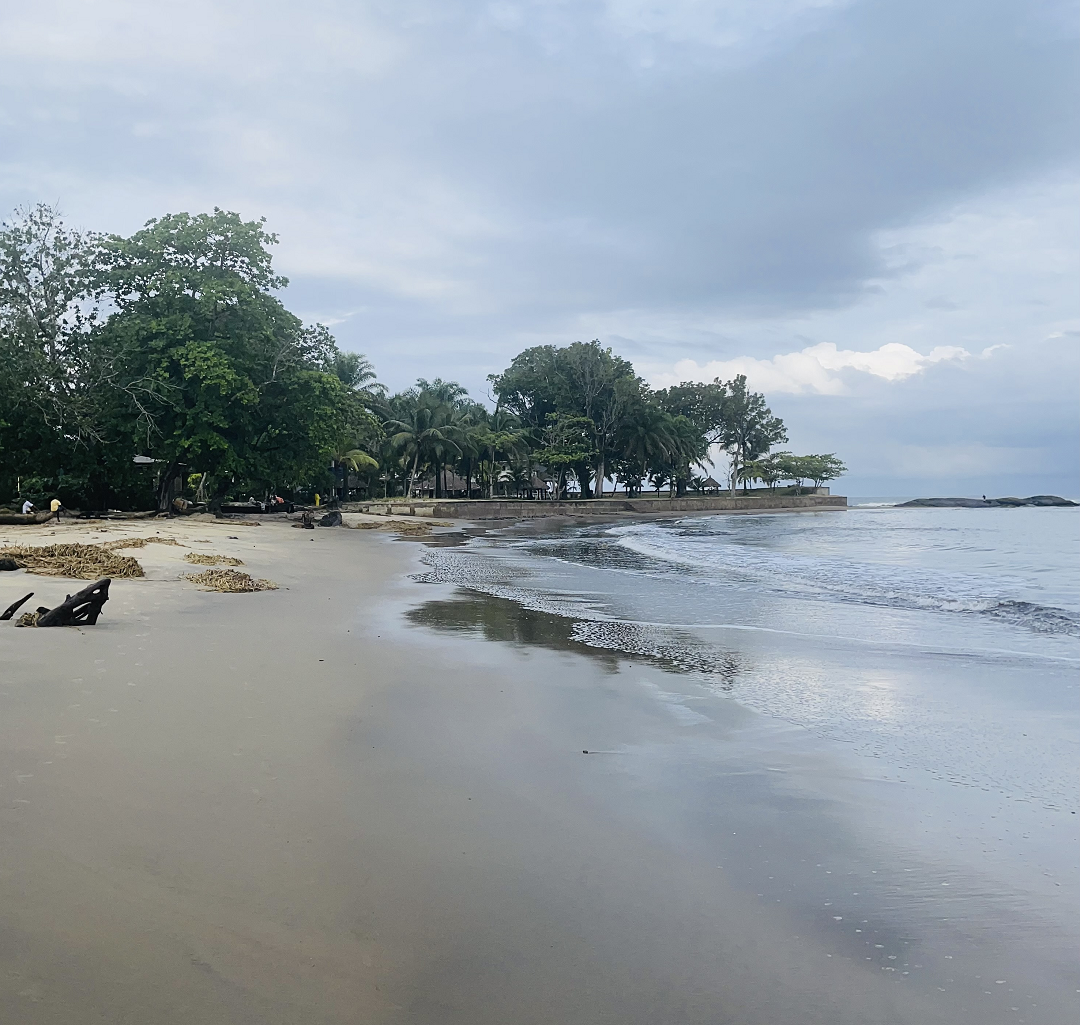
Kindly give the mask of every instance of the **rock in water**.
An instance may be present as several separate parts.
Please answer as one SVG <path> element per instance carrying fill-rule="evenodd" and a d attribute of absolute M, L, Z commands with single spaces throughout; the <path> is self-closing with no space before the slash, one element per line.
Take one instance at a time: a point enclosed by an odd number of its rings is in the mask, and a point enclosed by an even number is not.
<path fill-rule="evenodd" d="M 1026 498 L 1007 497 L 991 499 L 975 499 L 954 497 L 950 498 L 935 498 L 917 499 L 900 504 L 898 507 L 974 508 L 1009 508 L 1029 506 L 1049 506 L 1066 507 L 1075 506 L 1079 503 L 1056 496 L 1039 495 Z"/>

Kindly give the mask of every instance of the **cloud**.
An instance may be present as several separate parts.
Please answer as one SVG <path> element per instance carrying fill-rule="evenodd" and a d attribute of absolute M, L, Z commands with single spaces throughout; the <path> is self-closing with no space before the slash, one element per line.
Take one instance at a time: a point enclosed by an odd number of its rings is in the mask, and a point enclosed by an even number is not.
<path fill-rule="evenodd" d="M 690 358 L 677 362 L 669 373 L 651 375 L 654 387 L 664 387 L 683 381 L 708 381 L 717 378 L 727 380 L 743 373 L 751 387 L 758 390 L 796 394 L 806 392 L 834 395 L 844 394 L 848 389 L 842 371 L 853 370 L 890 381 L 899 381 L 919 373 L 931 365 L 945 361 L 958 362 L 972 356 L 965 348 L 955 346 L 938 346 L 925 355 L 902 343 L 888 343 L 873 351 L 839 350 L 835 343 L 823 342 L 800 351 L 777 355 L 770 359 L 758 359 L 746 356 L 708 362 L 701 366 Z"/>
<path fill-rule="evenodd" d="M 647 378 L 668 381 L 685 360 L 693 376 L 745 372 L 786 417 L 796 448 L 845 452 L 851 466 L 889 466 L 887 450 L 904 431 L 925 429 L 964 450 L 1003 422 L 996 410 L 1010 408 L 1016 444 L 1058 453 L 1049 463 L 1073 465 L 1074 382 L 1077 156 L 1075 34 L 1055 0 L 530 0 L 159 0 L 41 0 L 11 7 L 0 36 L 0 213 L 24 202 L 58 199 L 67 218 L 80 226 L 127 233 L 162 212 L 223 207 L 266 218 L 281 238 L 275 265 L 291 279 L 287 305 L 332 319 L 341 345 L 367 353 L 391 388 L 407 386 L 419 371 L 460 379 L 476 396 L 523 346 L 598 337 L 629 357 Z"/>

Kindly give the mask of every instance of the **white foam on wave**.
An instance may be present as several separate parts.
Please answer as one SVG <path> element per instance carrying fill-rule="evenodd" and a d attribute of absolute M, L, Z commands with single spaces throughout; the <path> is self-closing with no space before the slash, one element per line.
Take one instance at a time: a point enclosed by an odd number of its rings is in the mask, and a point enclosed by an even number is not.
<path fill-rule="evenodd" d="M 698 632 L 726 631 L 770 634 L 819 642 L 973 657 L 1037 659 L 1068 664 L 1080 663 L 1080 657 L 997 646 L 932 643 L 920 640 L 860 636 L 854 633 L 826 633 L 731 621 L 666 621 L 662 623 L 634 618 L 613 610 L 606 593 L 559 589 L 549 570 L 550 562 L 566 561 L 549 555 L 540 566 L 530 566 L 524 559 L 505 560 L 498 549 L 483 547 L 476 549 L 428 549 L 421 559 L 428 569 L 412 577 L 419 582 L 455 585 L 513 602 L 526 609 L 576 621 L 573 637 L 590 646 L 660 658 L 681 671 L 709 675 L 711 655 L 687 651 L 688 639 Z M 640 575 L 639 571 L 606 566 L 604 570 Z M 729 675 L 725 666 L 720 675 Z M 677 634 L 677 644 L 670 639 Z"/>
<path fill-rule="evenodd" d="M 737 587 L 765 588 L 786 596 L 824 599 L 904 610 L 987 615 L 1002 622 L 1039 633 L 1080 636 L 1080 616 L 1074 611 L 1016 599 L 1019 582 L 1003 577 L 993 588 L 985 578 L 953 572 L 945 573 L 893 564 L 878 564 L 834 557 L 813 556 L 731 541 L 716 533 L 681 534 L 670 527 L 649 524 L 620 528 L 612 532 L 622 547 L 660 565 L 679 566 L 691 571 L 695 580 Z"/>
<path fill-rule="evenodd" d="M 536 547 L 500 549 L 481 544 L 475 549 L 430 549 L 424 554 L 427 569 L 418 579 L 452 584 L 514 602 L 523 608 L 572 620 L 571 637 L 582 644 L 649 661 L 660 668 L 691 677 L 708 688 L 728 692 L 755 711 L 796 723 L 822 736 L 849 744 L 856 753 L 906 767 L 920 766 L 938 780 L 1027 799 L 1048 808 L 1072 807 L 1077 798 L 1075 780 L 1060 767 L 1071 762 L 1065 730 L 1043 728 L 1039 715 L 1021 705 L 1009 710 L 978 690 L 979 671 L 940 677 L 940 667 L 925 672 L 906 661 L 908 653 L 920 659 L 940 656 L 984 659 L 996 656 L 1074 661 L 1031 652 L 970 650 L 899 639 L 827 637 L 758 625 L 727 623 L 658 623 L 627 618 L 616 595 L 580 590 L 590 579 L 550 558 L 535 559 Z M 816 642 L 814 647 L 743 643 L 715 630 L 787 635 Z M 863 648 L 870 657 L 838 653 L 837 640 Z M 859 667 L 855 672 L 835 672 L 835 665 Z M 594 534 L 596 544 L 610 543 L 610 538 Z M 890 663 L 888 649 L 904 655 Z M 685 715 L 687 725 L 704 721 Z M 1040 736 L 1036 745 L 1026 738 Z"/>

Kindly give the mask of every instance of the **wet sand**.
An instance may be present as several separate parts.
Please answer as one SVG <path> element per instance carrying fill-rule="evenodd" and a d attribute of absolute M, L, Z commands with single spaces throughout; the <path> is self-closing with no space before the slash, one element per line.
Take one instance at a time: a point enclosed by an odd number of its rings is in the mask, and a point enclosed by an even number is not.
<path fill-rule="evenodd" d="M 456 627 L 428 599 L 457 602 L 451 589 L 410 583 L 418 548 L 373 532 L 173 523 L 111 529 L 108 535 L 170 532 L 197 549 L 242 557 L 251 575 L 274 579 L 281 589 L 257 594 L 207 594 L 180 580 L 182 550 L 157 545 L 132 552 L 148 569 L 148 580 L 118 581 L 97 628 L 21 631 L 0 623 L 0 1006 L 4 1020 L 23 1022 L 540 1023 L 894 1023 L 1059 1021 L 1053 1004 L 1016 1017 L 995 980 L 987 1003 L 973 986 L 953 985 L 945 932 L 891 929 L 875 904 L 888 901 L 888 886 L 875 892 L 825 755 L 801 733 L 728 704 L 717 729 L 732 742 L 721 760 L 693 758 L 692 705 L 662 699 L 672 680 L 662 667 L 588 655 L 551 635 L 560 628 L 534 615 L 488 606 Z M 867 953 L 830 935 L 827 875 L 866 871 Z M 48 605 L 78 586 L 68 580 L 0 573 L 0 606 L 32 589 Z M 43 540 L 75 540 L 76 526 Z M 986 937 L 986 964 L 1000 957 Z"/>

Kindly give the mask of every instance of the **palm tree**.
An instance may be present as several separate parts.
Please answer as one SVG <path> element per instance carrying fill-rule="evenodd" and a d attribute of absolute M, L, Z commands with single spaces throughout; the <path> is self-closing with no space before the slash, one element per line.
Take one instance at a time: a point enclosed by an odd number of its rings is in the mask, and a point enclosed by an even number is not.
<path fill-rule="evenodd" d="M 508 459 L 522 453 L 527 447 L 527 434 L 520 426 L 520 421 L 516 415 L 498 407 L 485 425 L 477 432 L 478 440 L 487 450 L 489 457 L 489 498 L 493 498 L 496 480 L 495 463 L 498 454 Z"/>
<path fill-rule="evenodd" d="M 624 423 L 622 431 L 622 454 L 633 467 L 641 471 L 637 476 L 638 482 L 645 476 L 649 467 L 666 461 L 676 444 L 676 438 L 673 432 L 673 418 L 655 405 L 647 405 Z"/>
<path fill-rule="evenodd" d="M 378 462 L 371 455 L 362 449 L 354 446 L 350 447 L 343 445 L 331 452 L 331 460 L 336 465 L 345 465 L 356 473 L 362 467 L 378 467 Z"/>
<path fill-rule="evenodd" d="M 329 454 L 333 468 L 340 466 L 353 471 L 354 473 L 365 467 L 377 467 L 379 462 L 367 452 L 352 443 L 341 443 Z M 347 479 L 343 490 L 347 493 Z"/>
<path fill-rule="evenodd" d="M 665 429 L 666 438 L 663 447 L 654 446 L 647 465 L 650 481 L 658 492 L 666 482 L 669 486 L 669 492 L 672 499 L 678 494 L 684 493 L 685 487 L 692 475 L 692 467 L 702 467 L 708 451 L 707 442 L 691 421 L 686 416 L 663 414 L 666 418 Z"/>
<path fill-rule="evenodd" d="M 471 498 L 473 474 L 477 461 L 482 461 L 488 435 L 487 415 L 482 406 L 474 404 L 473 408 L 466 411 L 459 422 L 456 440 L 460 448 L 465 466 L 466 496 Z"/>
<path fill-rule="evenodd" d="M 443 404 L 422 393 L 403 419 L 387 420 L 386 427 L 391 433 L 389 440 L 390 448 L 412 458 L 406 497 L 411 499 L 420 462 L 436 461 L 447 452 L 461 452 L 453 437 L 454 425 L 450 423 L 450 410 Z"/>
<path fill-rule="evenodd" d="M 430 382 L 420 377 L 417 381 L 416 388 L 417 394 L 430 396 L 438 403 L 448 406 L 458 406 L 467 395 L 467 390 L 457 382 L 449 381 L 443 381 L 440 377 Z"/>
<path fill-rule="evenodd" d="M 337 352 L 334 356 L 333 362 L 330 368 L 334 375 L 350 390 L 362 389 L 375 380 L 376 375 L 372 363 L 362 354 L 354 352 Z"/>

